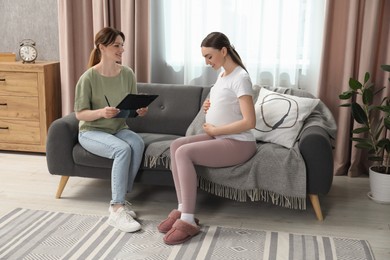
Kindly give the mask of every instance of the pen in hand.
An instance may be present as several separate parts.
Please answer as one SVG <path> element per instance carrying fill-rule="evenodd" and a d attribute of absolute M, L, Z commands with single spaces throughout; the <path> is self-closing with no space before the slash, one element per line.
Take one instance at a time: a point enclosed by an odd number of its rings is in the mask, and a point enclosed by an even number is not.
<path fill-rule="evenodd" d="M 120 111 L 119 109 L 111 107 L 111 106 L 106 95 L 104 95 L 105 99 L 107 103 L 108 107 L 104 108 L 104 114 L 106 114 L 102 117 L 107 118 L 111 118 L 117 115 Z"/>
<path fill-rule="evenodd" d="M 109 107 L 111 107 L 111 106 L 108 100 L 107 96 L 104 96 Z"/>

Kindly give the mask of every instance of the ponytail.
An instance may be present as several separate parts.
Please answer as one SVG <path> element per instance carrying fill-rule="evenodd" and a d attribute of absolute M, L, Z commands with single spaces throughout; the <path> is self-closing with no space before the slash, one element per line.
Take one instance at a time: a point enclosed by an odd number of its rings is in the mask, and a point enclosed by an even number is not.
<path fill-rule="evenodd" d="M 228 52 L 234 62 L 236 63 L 241 67 L 248 73 L 249 73 L 243 63 L 241 59 L 241 58 L 238 53 L 235 49 L 234 46 L 229 45 L 231 46 L 227 47 Z"/>
<path fill-rule="evenodd" d="M 100 62 L 101 58 L 100 50 L 97 48 L 95 48 L 91 51 L 89 60 L 88 64 L 88 68 L 90 68 L 94 66 L 95 65 Z"/>

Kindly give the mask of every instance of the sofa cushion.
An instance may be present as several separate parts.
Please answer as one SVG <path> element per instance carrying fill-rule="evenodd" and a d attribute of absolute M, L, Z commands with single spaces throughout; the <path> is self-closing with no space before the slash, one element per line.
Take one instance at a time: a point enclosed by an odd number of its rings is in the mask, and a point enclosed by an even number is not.
<path fill-rule="evenodd" d="M 261 87 L 259 95 L 255 104 L 256 118 L 256 127 L 252 131 L 257 141 L 269 142 L 281 145 L 287 148 L 291 148 L 294 144 L 306 118 L 310 115 L 319 102 L 319 99 L 313 98 L 298 97 L 292 95 L 277 93 Z"/>
<path fill-rule="evenodd" d="M 86 150 L 78 143 L 73 147 L 73 149 L 72 154 L 74 162 L 79 165 L 91 167 L 108 168 L 112 168 L 112 166 L 113 160 L 109 159 L 93 154 Z"/>
<path fill-rule="evenodd" d="M 206 93 L 211 88 L 201 86 L 179 85 L 137 83 L 138 93 L 156 94 L 160 96 L 155 101 L 150 104 L 148 113 L 143 117 L 129 118 L 127 121 L 129 128 L 138 133 L 152 133 L 167 134 L 180 135 L 184 136 L 188 127 L 198 112 L 200 108 Z"/>

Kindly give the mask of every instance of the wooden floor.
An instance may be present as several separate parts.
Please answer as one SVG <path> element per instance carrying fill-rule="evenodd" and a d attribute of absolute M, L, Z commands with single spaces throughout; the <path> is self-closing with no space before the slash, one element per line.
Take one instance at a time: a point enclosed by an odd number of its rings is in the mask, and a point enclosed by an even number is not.
<path fill-rule="evenodd" d="M 376 260 L 385 260 L 390 259 L 390 205 L 379 204 L 370 200 L 366 195 L 369 190 L 368 178 L 351 178 L 343 176 L 334 177 L 332 189 L 328 195 L 320 198 L 323 213 L 325 218 L 323 222 L 317 221 L 313 209 L 308 201 L 308 210 L 302 211 L 287 209 L 260 202 L 237 202 L 221 198 L 199 191 L 197 209 L 197 216 L 204 225 L 216 225 L 248 228 L 252 229 L 280 231 L 354 238 L 368 240 L 373 249 Z M 44 210 L 86 214 L 106 215 L 110 198 L 110 182 L 106 180 L 101 180 L 71 177 L 64 191 L 62 199 L 55 199 L 55 194 L 60 177 L 50 175 L 47 168 L 45 155 L 39 154 L 17 153 L 11 152 L 0 152 L 0 216 L 16 208 L 42 209 Z M 161 186 L 147 186 L 136 183 L 134 191 L 127 198 L 133 205 L 140 218 L 158 220 L 165 218 L 169 211 L 177 206 L 174 188 Z"/>

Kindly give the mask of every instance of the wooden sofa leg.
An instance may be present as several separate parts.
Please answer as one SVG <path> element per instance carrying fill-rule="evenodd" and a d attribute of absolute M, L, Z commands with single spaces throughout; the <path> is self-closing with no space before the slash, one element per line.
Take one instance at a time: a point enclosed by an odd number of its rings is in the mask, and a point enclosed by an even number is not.
<path fill-rule="evenodd" d="M 56 197 L 58 199 L 60 198 L 65 187 L 69 179 L 69 176 L 62 176 L 60 180 L 60 182 L 57 190 Z"/>
<path fill-rule="evenodd" d="M 314 194 L 309 194 L 309 197 L 314 210 L 317 218 L 319 221 L 323 221 L 323 217 L 320 204 L 318 195 Z"/>

